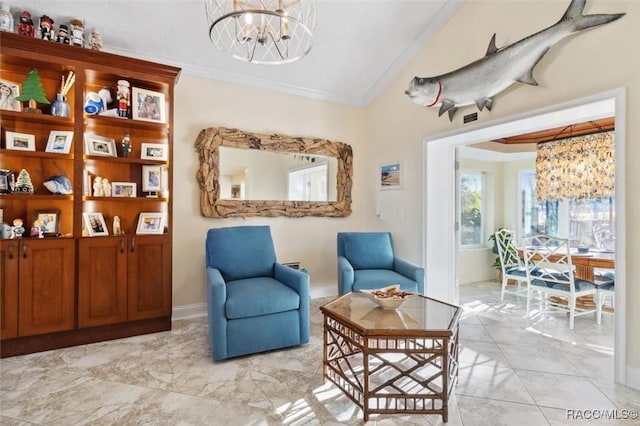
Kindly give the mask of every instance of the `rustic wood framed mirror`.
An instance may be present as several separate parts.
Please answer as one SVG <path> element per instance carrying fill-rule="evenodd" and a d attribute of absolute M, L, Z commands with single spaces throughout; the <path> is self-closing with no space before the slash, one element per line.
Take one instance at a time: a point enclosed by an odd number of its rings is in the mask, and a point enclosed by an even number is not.
<path fill-rule="evenodd" d="M 212 127 L 201 130 L 194 145 L 199 153 L 200 165 L 197 176 L 201 191 L 201 211 L 204 216 L 217 218 L 259 216 L 271 217 L 276 216 L 301 217 L 306 216 L 343 217 L 351 215 L 351 198 L 353 159 L 351 145 L 317 138 L 293 137 L 279 134 L 265 135 L 218 127 Z"/>

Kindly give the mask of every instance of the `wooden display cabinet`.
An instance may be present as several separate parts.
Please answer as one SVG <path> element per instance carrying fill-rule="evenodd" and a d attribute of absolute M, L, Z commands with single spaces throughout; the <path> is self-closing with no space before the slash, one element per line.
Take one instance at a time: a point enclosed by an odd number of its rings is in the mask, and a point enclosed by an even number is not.
<path fill-rule="evenodd" d="M 34 194 L 12 193 L 0 195 L 4 221 L 10 224 L 17 218 L 23 219 L 25 230 L 24 239 L 6 239 L 1 241 L 2 254 L 0 332 L 2 357 L 170 329 L 171 323 L 172 172 L 173 112 L 174 87 L 180 72 L 178 68 L 7 33 L 3 33 L 0 48 L 0 79 L 22 84 L 31 69 L 36 67 L 46 98 L 53 102 L 60 89 L 62 77 L 71 71 L 76 75 L 75 83 L 67 95 L 70 117 L 51 116 L 51 105 L 37 104 L 42 113 L 22 111 L 0 111 L 2 142 L 0 149 L 0 169 L 12 170 L 16 178 L 21 169 L 29 171 L 34 188 Z M 108 87 L 115 101 L 118 80 L 129 81 L 131 93 L 129 117 L 85 114 L 84 104 L 87 94 Z M 131 118 L 138 101 L 133 95 L 133 88 L 159 94 L 165 114 L 162 121 L 144 121 Z M 57 238 L 32 239 L 29 232 L 37 210 L 59 210 L 59 233 Z M 136 197 L 95 196 L 87 181 L 89 175 L 100 176 L 112 182 L 124 182 L 136 185 Z M 135 235 L 138 219 L 143 212 L 162 212 L 166 217 L 163 233 L 156 235 Z M 90 154 L 85 143 L 85 135 L 94 135 L 115 140 L 116 150 L 114 157 Z M 163 171 L 162 192 L 143 193 L 143 170 L 145 165 L 160 166 Z M 69 154 L 45 152 L 51 131 L 74 132 Z M 82 213 L 103 213 L 109 236 L 87 236 Z M 6 147 L 6 131 L 34 135 L 35 151 L 11 150 Z M 44 185 L 44 181 L 55 174 L 68 177 L 74 190 L 68 195 L 52 195 Z M 166 145 L 167 158 L 161 160 L 140 158 L 142 142 Z M 131 150 L 128 156 L 124 155 L 121 142 L 125 133 L 130 134 Z M 113 235 L 114 216 L 119 216 L 122 235 Z M 43 308 L 45 302 L 51 304 L 48 310 Z"/>

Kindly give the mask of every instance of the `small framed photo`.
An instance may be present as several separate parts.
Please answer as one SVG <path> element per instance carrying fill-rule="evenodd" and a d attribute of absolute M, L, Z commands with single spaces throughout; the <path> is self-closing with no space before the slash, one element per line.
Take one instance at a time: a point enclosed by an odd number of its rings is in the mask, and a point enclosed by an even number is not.
<path fill-rule="evenodd" d="M 132 96 L 133 100 L 132 105 L 132 116 L 134 120 L 138 120 L 162 123 L 166 123 L 166 108 L 165 95 L 162 93 L 134 87 L 132 89 Z"/>
<path fill-rule="evenodd" d="M 168 152 L 169 146 L 165 144 L 149 143 L 141 143 L 141 159 L 144 159 L 160 161 L 166 161 L 168 158 Z"/>
<path fill-rule="evenodd" d="M 162 190 L 162 166 L 150 165 L 142 165 L 142 192 L 158 192 Z"/>
<path fill-rule="evenodd" d="M 86 154 L 91 155 L 106 156 L 113 157 L 117 157 L 117 154 L 115 140 L 112 138 L 105 137 L 92 134 L 85 134 Z"/>
<path fill-rule="evenodd" d="M 10 170 L 4 169 L 0 169 L 0 194 L 9 194 L 13 192 L 15 182 L 14 177 L 14 172 Z"/>
<path fill-rule="evenodd" d="M 137 196 L 136 192 L 137 184 L 132 182 L 111 182 L 112 190 L 112 197 L 135 197 Z"/>
<path fill-rule="evenodd" d="M 5 143 L 6 143 L 6 149 L 11 150 L 31 151 L 35 151 L 35 135 L 13 132 L 7 131 Z"/>
<path fill-rule="evenodd" d="M 402 164 L 399 162 L 390 163 L 379 165 L 378 182 L 378 188 L 381 190 L 398 189 L 402 188 Z"/>
<path fill-rule="evenodd" d="M 41 234 L 45 237 L 54 237 L 59 235 L 60 231 L 60 209 L 46 209 L 44 210 L 36 210 L 34 213 L 34 219 L 33 221 L 34 227 L 38 227 Z"/>
<path fill-rule="evenodd" d="M 164 213 L 156 212 L 144 212 L 140 213 L 136 231 L 136 234 L 164 234 L 165 218 Z"/>
<path fill-rule="evenodd" d="M 83 217 L 84 225 L 86 231 L 89 236 L 105 236 L 109 235 L 105 220 L 101 212 L 94 212 L 92 213 L 83 213 Z"/>
<path fill-rule="evenodd" d="M 45 151 L 46 152 L 65 154 L 69 154 L 74 132 L 70 131 L 51 131 L 49 137 Z"/>
<path fill-rule="evenodd" d="M 0 109 L 5 110 L 22 112 L 22 103 L 14 99 L 20 95 L 20 84 L 6 80 L 0 79 Z"/>

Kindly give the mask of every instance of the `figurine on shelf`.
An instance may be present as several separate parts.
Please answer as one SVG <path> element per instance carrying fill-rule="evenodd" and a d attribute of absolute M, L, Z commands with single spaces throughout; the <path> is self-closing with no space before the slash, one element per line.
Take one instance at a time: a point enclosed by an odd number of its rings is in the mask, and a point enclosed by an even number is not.
<path fill-rule="evenodd" d="M 112 194 L 112 189 L 111 184 L 107 178 L 103 178 L 102 181 L 103 193 L 105 197 L 110 197 Z"/>
<path fill-rule="evenodd" d="M 39 24 L 40 32 L 39 37 L 44 40 L 51 41 L 55 41 L 54 21 L 46 15 L 44 15 L 39 18 Z"/>
<path fill-rule="evenodd" d="M 83 47 L 84 43 L 84 26 L 82 21 L 77 19 L 71 20 L 70 27 L 71 31 L 70 36 L 70 44 L 76 46 Z"/>
<path fill-rule="evenodd" d="M 123 234 L 122 230 L 121 229 L 120 217 L 118 216 L 114 216 L 113 221 L 113 234 L 115 235 L 119 235 Z"/>
<path fill-rule="evenodd" d="M 118 102 L 117 111 L 119 117 L 127 118 L 129 113 L 130 101 L 130 83 L 125 80 L 117 80 L 117 98 Z"/>
<path fill-rule="evenodd" d="M 19 193 L 27 193 L 34 194 L 34 188 L 29 172 L 25 169 L 21 169 L 15 183 L 14 192 Z"/>
<path fill-rule="evenodd" d="M 0 31 L 14 32 L 14 20 L 12 15 L 10 11 L 10 6 L 4 3 L 0 4 Z"/>
<path fill-rule="evenodd" d="M 104 86 L 98 91 L 98 94 L 102 102 L 102 111 L 107 111 L 109 105 L 113 100 L 111 93 L 111 91 L 108 87 Z"/>
<path fill-rule="evenodd" d="M 28 106 L 25 110 L 26 112 L 41 113 L 43 112 L 37 108 L 37 103 L 50 104 L 50 102 L 46 97 L 41 81 L 36 68 L 32 68 L 28 74 L 22 86 L 22 95 L 14 97 L 16 100 L 21 102 L 28 101 Z"/>
<path fill-rule="evenodd" d="M 96 176 L 94 180 L 93 189 L 93 197 L 100 197 L 104 196 L 104 191 L 102 181 L 102 177 L 98 176 Z"/>
<path fill-rule="evenodd" d="M 56 42 L 64 44 L 70 44 L 69 33 L 68 27 L 65 25 L 60 25 L 58 31 Z"/>
<path fill-rule="evenodd" d="M 122 140 L 122 147 L 123 157 L 127 158 L 128 156 L 129 158 L 129 154 L 131 151 L 131 144 L 130 135 L 129 133 L 125 133 Z"/>
<path fill-rule="evenodd" d="M 102 48 L 102 40 L 100 35 L 95 28 L 93 28 L 91 34 L 89 44 L 90 49 L 96 51 L 100 51 Z"/>
<path fill-rule="evenodd" d="M 23 11 L 19 21 L 18 28 L 18 34 L 29 37 L 34 37 L 34 26 L 32 18 L 31 13 L 27 11 Z"/>
<path fill-rule="evenodd" d="M 42 225 L 40 220 L 35 220 L 31 229 L 31 238 L 42 238 L 43 236 L 42 232 L 41 231 L 41 227 Z"/>
<path fill-rule="evenodd" d="M 13 229 L 13 236 L 16 238 L 22 238 L 23 233 L 25 232 L 25 228 L 23 226 L 23 220 L 18 218 L 13 220 L 13 224 L 14 228 Z"/>

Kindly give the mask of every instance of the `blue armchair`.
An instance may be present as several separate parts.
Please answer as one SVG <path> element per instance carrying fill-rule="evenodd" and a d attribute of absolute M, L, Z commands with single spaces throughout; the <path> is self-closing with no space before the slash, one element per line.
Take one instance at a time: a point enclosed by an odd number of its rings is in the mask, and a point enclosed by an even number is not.
<path fill-rule="evenodd" d="M 391 234 L 387 232 L 348 232 L 337 234 L 338 274 L 338 291 L 340 295 L 357 290 L 381 288 L 393 284 L 400 284 L 401 289 L 408 291 L 424 294 L 424 269 L 409 262 L 395 256 Z"/>
<path fill-rule="evenodd" d="M 206 240 L 207 295 L 209 328 L 213 359 L 218 360 L 303 344 L 309 341 L 310 315 L 310 277 L 305 273 L 277 263 L 269 226 L 240 226 L 209 229 Z"/>

